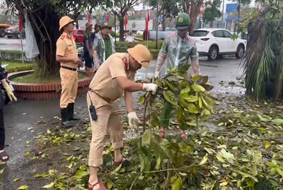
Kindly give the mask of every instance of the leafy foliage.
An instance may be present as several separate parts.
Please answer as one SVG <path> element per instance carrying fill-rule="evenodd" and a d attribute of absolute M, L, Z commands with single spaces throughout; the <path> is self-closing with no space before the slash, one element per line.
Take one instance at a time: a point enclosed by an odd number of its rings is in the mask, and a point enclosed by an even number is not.
<path fill-rule="evenodd" d="M 248 48 L 246 58 L 244 65 L 246 77 L 246 84 L 247 92 L 253 94 L 257 99 L 261 98 L 272 97 L 276 97 L 278 98 L 282 96 L 282 82 L 283 78 L 282 55 L 282 28 L 281 23 L 282 13 L 279 11 L 282 9 L 282 3 L 280 3 L 281 6 L 276 7 L 271 4 L 267 7 L 252 20 L 253 22 L 249 36 Z"/>
<path fill-rule="evenodd" d="M 214 97 L 205 91 L 210 91 L 213 87 L 207 84 L 208 80 L 208 76 L 200 76 L 198 75 L 194 76 L 189 80 L 187 80 L 187 71 L 190 66 L 181 66 L 179 69 L 176 67 L 171 70 L 167 76 L 163 79 L 158 79 L 155 81 L 159 88 L 158 89 L 157 93 L 154 97 L 149 93 L 145 94 L 145 96 L 141 97 L 140 102 L 144 102 L 146 105 L 149 104 L 151 108 L 150 112 L 151 120 L 150 126 L 154 127 L 158 127 L 160 123 L 158 117 L 161 113 L 162 104 L 166 101 L 176 110 L 176 117 L 179 125 L 182 130 L 192 129 L 197 126 L 197 122 L 199 117 L 203 117 L 209 115 L 213 112 L 213 108 L 215 104 Z"/>
<path fill-rule="evenodd" d="M 219 9 L 220 9 L 221 2 L 220 0 L 216 0 L 211 3 L 208 3 L 206 4 L 210 6 L 208 7 L 204 10 L 203 19 L 204 22 L 211 22 L 215 21 L 215 19 L 220 17 L 222 14 Z"/>

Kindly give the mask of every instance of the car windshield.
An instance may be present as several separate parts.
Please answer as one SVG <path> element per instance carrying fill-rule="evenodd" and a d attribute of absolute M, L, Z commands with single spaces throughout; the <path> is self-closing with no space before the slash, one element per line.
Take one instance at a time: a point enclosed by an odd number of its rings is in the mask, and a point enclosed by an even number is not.
<path fill-rule="evenodd" d="M 202 37 L 207 35 L 208 33 L 208 31 L 202 30 L 197 30 L 193 32 L 192 36 L 197 37 Z"/>

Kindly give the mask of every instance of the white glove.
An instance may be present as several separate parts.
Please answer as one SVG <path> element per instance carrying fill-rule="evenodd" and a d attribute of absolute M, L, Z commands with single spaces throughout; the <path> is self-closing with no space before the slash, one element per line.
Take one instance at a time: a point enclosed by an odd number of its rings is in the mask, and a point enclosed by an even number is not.
<path fill-rule="evenodd" d="M 160 76 L 160 72 L 159 71 L 155 71 L 155 78 L 159 78 Z"/>
<path fill-rule="evenodd" d="M 135 112 L 132 112 L 128 113 L 128 122 L 131 128 L 134 128 L 136 131 L 138 128 L 138 126 L 142 124 L 142 123 L 137 116 Z"/>
<path fill-rule="evenodd" d="M 150 83 L 146 83 L 148 84 L 143 84 L 143 90 L 148 92 L 152 92 L 152 94 L 155 94 L 157 90 L 158 86 L 156 84 Z"/>

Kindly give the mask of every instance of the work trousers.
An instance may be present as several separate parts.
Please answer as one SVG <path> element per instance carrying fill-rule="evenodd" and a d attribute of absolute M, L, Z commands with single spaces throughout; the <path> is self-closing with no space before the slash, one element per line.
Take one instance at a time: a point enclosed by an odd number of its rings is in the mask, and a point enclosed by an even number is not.
<path fill-rule="evenodd" d="M 78 72 L 76 71 L 71 70 L 63 68 L 60 68 L 61 85 L 62 87 L 60 102 L 60 108 L 67 108 L 68 104 L 71 103 L 75 103 L 75 100 L 77 95 L 78 85 Z"/>
<path fill-rule="evenodd" d="M 4 121 L 3 108 L 1 108 L 0 111 L 0 150 L 3 150 L 5 146 L 5 130 Z"/>
<path fill-rule="evenodd" d="M 88 164 L 91 167 L 98 167 L 103 164 L 103 160 L 102 155 L 105 144 L 104 145 L 104 140 L 107 130 L 109 131 L 113 149 L 115 150 L 123 148 L 123 130 L 122 113 L 119 105 L 119 101 L 115 101 L 114 103 L 101 103 L 106 101 L 102 99 L 102 98 L 93 92 L 88 92 L 87 97 L 88 108 L 91 104 L 90 99 L 95 107 L 98 118 L 97 121 L 93 121 L 90 115 L 90 117 L 92 132 L 92 137 L 90 145 L 89 159 Z"/>

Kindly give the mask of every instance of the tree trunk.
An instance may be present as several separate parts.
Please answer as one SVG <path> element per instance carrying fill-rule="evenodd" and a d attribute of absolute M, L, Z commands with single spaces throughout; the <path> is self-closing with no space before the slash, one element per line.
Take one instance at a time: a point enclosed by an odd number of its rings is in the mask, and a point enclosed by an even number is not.
<path fill-rule="evenodd" d="M 124 25 L 125 21 L 123 17 L 119 17 L 120 29 L 120 34 L 119 41 L 124 41 L 124 36 L 125 32 L 124 27 L 125 23 Z"/>
<path fill-rule="evenodd" d="M 39 49 L 40 55 L 36 58 L 37 67 L 35 73 L 40 77 L 44 77 L 52 75 L 59 75 L 59 69 L 60 64 L 56 60 L 56 42 L 60 35 L 59 28 L 59 17 L 56 12 L 54 12 L 55 8 L 49 5 L 48 5 L 43 8 L 33 13 L 29 12 L 28 15 L 30 21 L 34 31 L 36 41 Z"/>
<path fill-rule="evenodd" d="M 195 25 L 197 16 L 198 16 L 201 6 L 202 5 L 204 0 L 198 0 L 195 2 L 194 2 L 190 0 L 185 0 L 185 6 L 187 7 L 186 11 L 188 15 L 189 14 L 191 21 L 189 28 L 189 34 L 192 34 L 194 30 Z"/>

